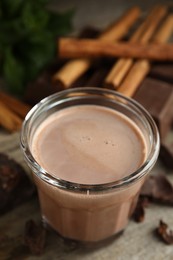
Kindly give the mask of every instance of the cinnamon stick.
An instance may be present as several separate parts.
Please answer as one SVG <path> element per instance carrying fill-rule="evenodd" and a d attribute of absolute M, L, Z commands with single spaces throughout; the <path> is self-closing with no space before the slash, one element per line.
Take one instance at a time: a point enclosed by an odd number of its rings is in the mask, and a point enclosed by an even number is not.
<path fill-rule="evenodd" d="M 103 41 L 108 41 L 113 42 L 111 41 L 116 41 L 122 38 L 127 34 L 129 30 L 139 17 L 141 13 L 141 9 L 140 11 L 139 7 L 135 6 L 126 11 L 119 19 L 109 26 L 108 27 L 100 36 L 99 39 Z"/>
<path fill-rule="evenodd" d="M 143 59 L 136 61 L 129 72 L 127 76 L 123 82 L 118 90 L 118 91 L 127 96 L 128 96 L 132 97 L 133 95 L 136 91 L 138 87 L 148 73 L 151 67 L 151 63 L 147 60 L 146 59 Z M 157 43 L 163 43 L 167 42 L 173 31 L 173 15 L 169 15 L 160 28 L 153 38 L 152 42 Z"/>
<path fill-rule="evenodd" d="M 0 101 L 6 105 L 6 106 L 20 117 L 23 118 L 25 118 L 26 115 L 29 111 L 31 107 L 21 101 L 20 101 L 17 99 L 1 91 L 0 92 Z"/>
<path fill-rule="evenodd" d="M 22 119 L 9 109 L 4 103 L 0 101 L 0 125 L 2 126 L 10 132 L 12 132 L 16 131 L 20 129 L 22 125 Z"/>
<path fill-rule="evenodd" d="M 123 15 L 100 36 L 100 40 L 105 41 L 113 41 L 121 39 L 127 33 L 129 29 L 135 22 L 138 18 L 141 12 L 139 8 L 138 7 L 134 7 L 130 9 Z M 71 84 L 89 68 L 92 62 L 88 59 L 76 59 L 71 61 L 70 61 L 64 66 L 54 75 L 53 80 L 54 81 L 58 83 L 65 88 L 69 88 Z"/>
<path fill-rule="evenodd" d="M 173 31 L 173 15 L 169 15 L 162 26 L 161 26 L 157 32 L 154 36 L 152 40 L 152 42 L 162 44 L 160 43 L 164 43 L 168 41 Z"/>
<path fill-rule="evenodd" d="M 142 44 L 127 42 L 119 42 L 115 43 L 103 42 L 99 40 L 81 39 L 80 40 L 72 38 L 61 38 L 59 41 L 59 53 L 60 57 L 72 58 L 79 57 L 97 57 L 108 56 L 115 57 L 140 58 L 144 58 L 152 60 L 163 61 L 173 61 L 173 44 L 160 44 L 154 43 L 146 44 Z"/>
<path fill-rule="evenodd" d="M 135 32 L 130 39 L 130 42 L 134 42 L 147 43 L 151 38 L 158 25 L 167 12 L 167 8 L 163 6 L 157 6 L 153 8 L 148 16 Z M 105 80 L 105 85 L 116 89 L 120 84 L 132 65 L 133 64 L 133 60 L 132 59 L 128 59 L 120 58 L 115 64 L 107 76 Z"/>

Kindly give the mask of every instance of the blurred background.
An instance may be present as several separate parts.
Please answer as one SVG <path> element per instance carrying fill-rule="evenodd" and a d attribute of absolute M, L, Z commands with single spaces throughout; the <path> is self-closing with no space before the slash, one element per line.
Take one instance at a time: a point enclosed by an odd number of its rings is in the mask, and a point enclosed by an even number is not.
<path fill-rule="evenodd" d="M 39 73 L 49 66 L 51 62 L 57 58 L 57 37 L 76 34 L 88 25 L 98 29 L 104 29 L 123 14 L 127 10 L 133 6 L 140 6 L 142 11 L 142 16 L 144 16 L 151 10 L 154 5 L 161 4 L 168 4 L 173 6 L 170 1 L 164 0 L 159 1 L 155 0 L 138 1 L 136 0 L 129 1 L 113 0 L 90 0 L 86 1 L 78 0 L 60 0 L 62 1 L 54 0 L 30 0 L 26 1 L 22 0 L 0 0 L 0 74 L 10 92 L 17 95 L 23 95 L 27 85 L 38 77 Z M 172 7 L 168 9 L 170 13 Z"/>
<path fill-rule="evenodd" d="M 135 0 L 130 0 L 132 1 L 124 0 L 86 0 L 88 1 L 80 0 L 66 0 L 60 1 L 56 0 L 55 2 L 54 0 L 54 6 L 56 6 L 57 10 L 63 11 L 67 9 L 74 8 L 75 12 L 74 18 L 73 21 L 74 29 L 77 30 L 81 28 L 86 25 L 93 25 L 99 28 L 103 28 L 102 27 L 107 25 L 112 21 L 114 21 L 116 17 L 118 17 L 127 9 L 135 5 L 138 5 L 144 12 L 144 13 L 148 11 L 153 5 L 158 4 L 168 4 L 173 6 L 173 1 L 163 0 L 141 0 L 143 1 Z"/>

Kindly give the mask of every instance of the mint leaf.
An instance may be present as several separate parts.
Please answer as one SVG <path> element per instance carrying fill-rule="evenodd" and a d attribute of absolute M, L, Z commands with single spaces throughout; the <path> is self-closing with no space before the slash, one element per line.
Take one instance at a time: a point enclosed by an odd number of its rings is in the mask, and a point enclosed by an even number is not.
<path fill-rule="evenodd" d="M 4 20 L 0 22 L 0 45 L 2 45 L 4 49 L 5 47 L 6 49 L 7 44 L 10 48 L 10 46 L 15 46 L 13 45 L 18 44 L 19 40 L 25 36 L 26 34 L 26 33 L 21 22 L 20 18 L 16 18 L 15 20 L 14 18 L 12 23 L 10 20 Z M 3 49 L 1 50 L 2 52 L 3 50 Z"/>
<path fill-rule="evenodd" d="M 18 93 L 20 93 L 23 86 L 24 76 L 24 69 L 21 63 L 20 64 L 12 53 L 10 49 L 6 49 L 5 54 L 5 60 L 3 68 L 4 74 L 5 79 L 7 83 L 8 83 L 11 88 L 12 86 L 12 90 L 14 90 Z"/>
<path fill-rule="evenodd" d="M 24 88 L 28 82 L 36 77 L 41 70 L 48 66 L 55 56 L 57 44 L 56 40 L 57 36 L 63 35 L 67 33 L 71 30 L 71 20 L 74 13 L 73 9 L 64 13 L 56 13 L 49 10 L 47 6 L 50 1 L 46 0 L 0 0 L 0 73 L 5 79 L 10 89 L 14 92 L 19 93 L 24 91 Z"/>
<path fill-rule="evenodd" d="M 71 20 L 74 15 L 74 9 L 73 9 L 63 13 L 56 13 L 58 14 L 52 13 L 51 15 L 49 25 L 49 29 L 57 36 L 61 35 L 65 35 L 65 34 L 70 32 L 72 28 Z"/>
<path fill-rule="evenodd" d="M 35 5 L 32 4 L 32 2 L 27 2 L 23 8 L 22 13 L 22 20 L 24 27 L 26 31 L 31 33 L 36 32 L 45 28 L 49 20 L 49 15 L 47 11 L 43 9 L 41 9 Z"/>
<path fill-rule="evenodd" d="M 1 6 L 3 10 L 2 10 L 4 15 L 8 16 L 8 18 L 12 17 L 18 12 L 25 0 L 1 0 Z"/>
<path fill-rule="evenodd" d="M 38 73 L 40 71 L 47 65 L 52 61 L 53 57 L 55 57 L 55 45 L 52 40 L 52 39 L 47 38 L 47 39 L 43 45 L 43 43 L 41 44 L 33 45 L 28 52 L 28 73 L 29 79 L 33 79 Z"/>

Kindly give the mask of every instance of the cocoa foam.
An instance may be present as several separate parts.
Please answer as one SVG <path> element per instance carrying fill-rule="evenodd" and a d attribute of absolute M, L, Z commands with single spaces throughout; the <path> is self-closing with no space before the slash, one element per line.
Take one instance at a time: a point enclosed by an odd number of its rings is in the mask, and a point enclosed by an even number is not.
<path fill-rule="evenodd" d="M 40 125 L 34 135 L 31 148 L 34 156 L 39 164 L 50 174 L 54 176 L 68 181 L 85 184 L 100 184 L 115 181 L 128 175 L 137 170 L 144 161 L 146 153 L 146 145 L 142 133 L 132 120 L 123 114 L 112 109 L 96 105 L 79 105 L 60 110 L 49 117 Z"/>

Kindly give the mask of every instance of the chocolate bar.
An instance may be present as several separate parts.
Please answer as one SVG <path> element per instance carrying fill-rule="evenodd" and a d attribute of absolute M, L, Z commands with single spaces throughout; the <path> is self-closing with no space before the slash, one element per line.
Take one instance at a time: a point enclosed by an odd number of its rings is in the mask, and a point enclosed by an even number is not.
<path fill-rule="evenodd" d="M 30 250 L 32 254 L 40 256 L 43 252 L 45 246 L 46 238 L 46 231 L 43 227 L 42 225 L 37 225 L 34 220 L 31 219 L 27 221 L 25 225 L 24 239 L 24 243 Z"/>
<path fill-rule="evenodd" d="M 158 173 L 154 175 L 154 174 L 149 176 L 144 184 L 140 193 L 140 197 L 143 198 L 148 198 L 149 201 L 151 201 L 162 204 L 169 205 L 173 205 L 173 186 L 172 184 L 167 177 L 165 172 L 158 172 Z"/>
<path fill-rule="evenodd" d="M 162 141 L 170 129 L 173 119 L 173 85 L 157 80 L 149 78 L 146 78 L 143 82 L 134 96 L 134 99 L 144 106 L 153 117 L 158 127 Z"/>
<path fill-rule="evenodd" d="M 0 215 L 5 213 L 30 199 L 34 195 L 35 191 L 35 189 L 31 183 L 24 169 L 14 160 L 8 157 L 6 154 L 0 153 L 0 206 Z"/>
<path fill-rule="evenodd" d="M 157 64 L 153 65 L 152 69 L 151 70 L 150 75 L 151 77 L 165 81 L 169 83 L 173 83 L 173 63 L 168 63 L 164 64 L 164 63 L 162 64 Z"/>
<path fill-rule="evenodd" d="M 173 244 L 173 230 L 169 228 L 168 224 L 164 222 L 161 219 L 159 225 L 156 229 L 156 232 L 155 232 L 158 237 L 161 240 L 165 243 L 169 245 Z"/>
<path fill-rule="evenodd" d="M 95 71 L 95 72 L 91 77 L 86 83 L 86 86 L 97 87 L 101 87 L 102 85 L 102 83 L 108 72 L 108 70 L 104 68 L 100 68 L 102 69 Z"/>
<path fill-rule="evenodd" d="M 167 167 L 171 169 L 173 169 L 173 143 L 169 145 L 167 144 L 163 144 L 161 145 L 160 156 L 161 159 L 165 165 Z"/>
<path fill-rule="evenodd" d="M 56 85 L 54 88 L 53 85 L 51 83 L 51 77 L 50 72 L 46 71 L 43 71 L 36 80 L 35 80 L 29 84 L 28 85 L 25 93 L 24 100 L 28 103 L 32 105 L 36 104 L 38 102 L 42 99 L 49 95 L 50 95 L 56 92 Z"/>

